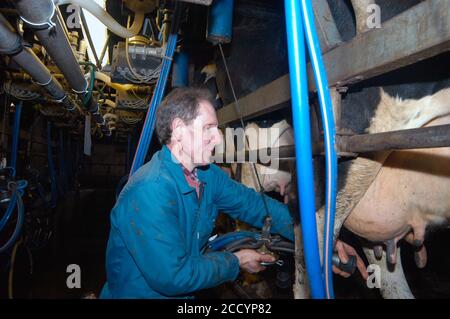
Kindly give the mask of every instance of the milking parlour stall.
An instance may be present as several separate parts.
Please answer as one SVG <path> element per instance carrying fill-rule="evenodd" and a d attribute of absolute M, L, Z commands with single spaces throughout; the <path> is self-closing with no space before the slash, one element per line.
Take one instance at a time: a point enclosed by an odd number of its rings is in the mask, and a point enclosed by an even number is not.
<path fill-rule="evenodd" d="M 9 0 L 0 2 L 0 299 L 11 299 L 68 299 L 111 306 L 116 299 L 152 299 L 151 306 L 175 316 L 274 315 L 296 304 L 291 299 L 376 299 L 383 305 L 382 299 L 450 299 L 450 255 L 447 250 L 450 233 L 450 0 Z"/>

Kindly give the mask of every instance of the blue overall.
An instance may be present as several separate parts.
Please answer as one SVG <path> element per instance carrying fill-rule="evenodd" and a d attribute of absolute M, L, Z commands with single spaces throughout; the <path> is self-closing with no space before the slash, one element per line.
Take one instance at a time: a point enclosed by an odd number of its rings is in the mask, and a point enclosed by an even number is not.
<path fill-rule="evenodd" d="M 235 280 L 240 270 L 238 259 L 234 254 L 226 252 L 201 253 L 214 227 L 218 211 L 223 211 L 232 217 L 261 228 L 266 214 L 261 195 L 249 188 L 232 180 L 220 168 L 213 164 L 198 169 L 198 178 L 204 185 L 200 201 L 194 188 L 188 185 L 180 164 L 173 160 L 169 149 L 164 145 L 162 149 L 155 153 L 151 161 L 139 169 L 131 178 L 121 193 L 111 213 L 111 225 L 106 254 L 106 269 L 107 281 L 101 293 L 100 298 L 168 298 L 189 297 L 195 291 L 216 286 L 222 283 Z M 287 208 L 284 204 L 266 196 L 268 208 L 272 218 L 272 231 L 293 241 L 293 224 Z"/>

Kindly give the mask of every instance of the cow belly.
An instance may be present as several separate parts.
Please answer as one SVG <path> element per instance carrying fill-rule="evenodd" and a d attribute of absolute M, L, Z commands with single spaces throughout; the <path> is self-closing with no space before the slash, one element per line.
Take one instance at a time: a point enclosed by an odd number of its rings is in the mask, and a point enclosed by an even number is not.
<path fill-rule="evenodd" d="M 374 242 L 383 242 L 397 238 L 401 238 L 412 230 L 415 238 L 423 241 L 423 236 L 427 225 L 442 223 L 449 217 L 450 209 L 450 148 L 437 148 L 431 149 L 399 151 L 392 153 L 383 166 L 375 180 L 347 219 L 345 225 L 348 229 L 362 237 Z"/>

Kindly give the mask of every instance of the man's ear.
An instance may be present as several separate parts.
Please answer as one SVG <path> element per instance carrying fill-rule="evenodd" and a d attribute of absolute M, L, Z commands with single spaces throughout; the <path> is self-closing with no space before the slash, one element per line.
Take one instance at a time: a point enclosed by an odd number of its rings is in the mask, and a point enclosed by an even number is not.
<path fill-rule="evenodd" d="M 177 141 L 181 141 L 183 135 L 184 123 L 181 119 L 177 118 L 175 118 L 172 122 L 172 138 L 176 140 Z"/>

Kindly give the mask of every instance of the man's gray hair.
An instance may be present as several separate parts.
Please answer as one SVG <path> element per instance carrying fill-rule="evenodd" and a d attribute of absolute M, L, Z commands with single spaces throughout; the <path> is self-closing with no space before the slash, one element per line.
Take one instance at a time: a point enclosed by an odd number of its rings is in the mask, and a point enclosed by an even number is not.
<path fill-rule="evenodd" d="M 160 105 L 157 111 L 156 124 L 156 130 L 158 138 L 162 145 L 170 143 L 172 132 L 172 123 L 175 118 L 181 119 L 184 123 L 188 125 L 197 117 L 199 102 L 206 101 L 213 105 L 212 96 L 208 90 L 195 88 L 176 88 L 167 95 Z"/>

